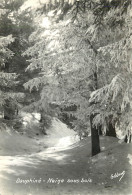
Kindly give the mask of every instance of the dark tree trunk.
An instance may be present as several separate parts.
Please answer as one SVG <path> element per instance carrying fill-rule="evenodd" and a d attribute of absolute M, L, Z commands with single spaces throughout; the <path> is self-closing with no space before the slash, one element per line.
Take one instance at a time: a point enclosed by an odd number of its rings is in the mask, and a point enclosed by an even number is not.
<path fill-rule="evenodd" d="M 14 115 L 15 114 L 13 109 L 12 108 L 11 104 L 9 100 L 6 100 L 6 102 L 4 106 L 4 119 L 8 120 L 12 120 Z"/>
<path fill-rule="evenodd" d="M 131 143 L 131 140 L 132 136 L 129 130 L 128 133 L 125 137 L 124 142 L 127 143 Z"/>
<path fill-rule="evenodd" d="M 99 133 L 99 135 L 103 135 L 102 132 L 102 126 L 100 125 L 98 129 Z"/>
<path fill-rule="evenodd" d="M 93 125 L 93 120 L 96 115 L 97 114 L 91 114 L 90 117 L 91 132 L 91 136 L 92 152 L 92 156 L 96 155 L 96 154 L 100 153 L 100 140 L 99 140 L 100 126 L 98 130 L 97 127 Z M 98 83 L 97 72 L 95 71 L 93 75 L 94 83 L 95 90 L 96 89 L 98 89 Z M 96 51 L 97 53 L 97 51 L 92 48 L 94 51 L 95 55 L 97 55 Z M 93 103 L 95 102 L 91 103 L 91 104 L 95 104 Z"/>
<path fill-rule="evenodd" d="M 3 118 L 7 120 L 10 120 L 15 119 L 13 118 L 17 116 L 19 111 L 18 112 L 18 108 L 17 105 L 16 105 L 10 102 L 12 101 L 9 100 L 5 100 L 5 105 L 3 106 L 4 116 Z"/>
<path fill-rule="evenodd" d="M 96 115 L 91 114 L 90 118 L 91 130 L 91 136 L 92 150 L 92 156 L 96 155 L 96 154 L 100 153 L 100 144 L 99 137 L 99 133 L 98 129 L 94 126 L 93 125 L 93 120 L 95 116 Z"/>
<path fill-rule="evenodd" d="M 126 143 L 128 143 L 128 136 L 126 134 L 124 141 Z"/>
<path fill-rule="evenodd" d="M 116 137 L 116 134 L 115 127 L 113 127 L 112 123 L 109 123 L 108 126 L 108 131 L 106 132 L 106 136 L 109 136 Z"/>

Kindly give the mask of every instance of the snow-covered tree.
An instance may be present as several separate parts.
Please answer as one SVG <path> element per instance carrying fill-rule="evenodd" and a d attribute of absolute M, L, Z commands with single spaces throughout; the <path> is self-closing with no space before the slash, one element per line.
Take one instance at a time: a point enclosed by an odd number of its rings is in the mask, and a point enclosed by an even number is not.
<path fill-rule="evenodd" d="M 103 46 L 98 49 L 98 55 L 103 56 L 100 60 L 98 64 L 107 64 L 103 67 L 109 66 L 112 70 L 108 76 L 107 81 L 102 87 L 95 91 L 91 95 L 90 102 L 94 102 L 98 103 L 94 106 L 94 110 L 99 109 L 99 111 L 94 111 L 98 113 L 94 119 L 96 124 L 103 124 L 103 129 L 106 130 L 107 126 L 105 121 L 109 116 L 113 116 L 112 117 L 113 124 L 120 124 L 122 129 L 126 135 L 130 136 L 131 132 L 131 89 L 131 62 L 132 64 L 131 57 L 131 53 L 132 45 L 131 38 L 132 40 L 131 32 L 132 34 L 131 9 L 131 4 L 125 13 L 122 13 L 122 9 L 117 8 L 111 12 L 108 12 L 107 16 L 105 16 L 105 23 L 109 25 L 113 31 L 111 34 L 113 34 L 113 40 L 108 44 Z M 120 13 L 120 18 L 117 19 L 113 18 L 113 16 L 117 18 Z M 96 105 L 98 105 L 98 109 Z"/>
<path fill-rule="evenodd" d="M 10 35 L 6 37 L 0 37 L 0 106 L 2 111 L 8 110 L 9 112 L 9 108 L 6 109 L 6 107 L 9 107 L 9 102 L 12 103 L 13 103 L 14 95 L 10 90 L 12 87 L 13 86 L 17 84 L 18 83 L 14 80 L 18 77 L 17 76 L 15 73 L 7 73 L 3 71 L 3 67 L 4 67 L 6 62 L 14 55 L 12 51 L 8 49 L 8 45 L 12 43 L 14 41 L 11 35 Z M 4 113 L 5 117 L 7 113 Z M 10 114 L 11 113 L 8 113 L 8 117 Z"/>
<path fill-rule="evenodd" d="M 5 104 L 4 109 L 5 118 L 12 118 L 14 114 L 15 108 L 15 107 L 20 106 L 19 102 L 23 103 L 24 99 L 24 89 L 22 85 L 28 76 L 28 75 L 25 74 L 25 70 L 27 63 L 25 58 L 21 55 L 23 51 L 27 48 L 28 44 L 28 37 L 32 30 L 33 29 L 32 24 L 32 18 L 29 10 L 24 11 L 20 9 L 24 1 L 14 0 L 13 1 L 7 0 L 2 0 L 0 3 L 0 29 L 1 45 L 1 69 L 2 73 L 1 79 L 3 79 L 1 88 L 2 91 L 10 94 L 11 97 L 9 98 L 5 94 L 6 100 L 3 96 L 4 106 Z M 15 83 L 13 83 L 12 79 L 14 79 Z M 17 78 L 17 83 L 15 80 Z M 20 82 L 18 82 L 19 79 Z"/>

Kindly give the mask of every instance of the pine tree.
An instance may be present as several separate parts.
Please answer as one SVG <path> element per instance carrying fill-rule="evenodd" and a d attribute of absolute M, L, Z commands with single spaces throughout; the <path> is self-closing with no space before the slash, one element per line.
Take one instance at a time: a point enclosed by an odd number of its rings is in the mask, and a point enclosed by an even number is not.
<path fill-rule="evenodd" d="M 99 114 L 95 118 L 96 124 L 100 122 L 103 126 L 104 131 L 108 130 L 109 127 L 107 122 L 110 118 L 114 127 L 116 123 L 120 124 L 121 123 L 124 129 L 124 134 L 131 134 L 130 127 L 131 126 L 129 120 L 131 121 L 131 115 L 128 114 L 128 112 L 131 112 L 130 103 L 131 102 L 130 95 L 131 92 L 127 89 L 131 86 L 130 78 L 129 76 L 131 73 L 131 61 L 129 53 L 129 50 L 131 50 L 131 33 L 132 29 L 131 18 L 130 9 L 131 11 L 131 6 L 128 0 L 128 8 L 124 7 L 124 3 L 120 8 L 118 7 L 110 12 L 110 10 L 108 14 L 105 18 L 104 22 L 108 25 L 109 29 L 113 29 L 113 38 L 114 42 L 113 43 L 112 38 L 110 43 L 99 48 L 99 54 L 103 56 L 99 64 L 104 64 L 104 62 L 112 69 L 110 77 L 107 81 L 107 83 L 97 90 L 91 94 L 90 102 L 97 102 L 99 105 Z M 120 17 L 117 21 L 117 17 L 120 13 Z M 109 64 L 105 62 L 109 62 Z"/>
<path fill-rule="evenodd" d="M 12 87 L 13 86 L 17 84 L 18 83 L 14 80 L 18 77 L 17 76 L 15 73 L 7 73 L 3 72 L 3 67 L 4 67 L 6 62 L 14 55 L 12 51 L 8 49 L 8 45 L 12 43 L 14 41 L 11 35 L 10 35 L 6 37 L 0 37 L 0 70 L 0 103 L 1 110 L 4 112 L 4 116 L 6 116 L 9 120 L 9 116 L 11 116 L 10 110 L 11 111 L 14 104 L 15 103 L 14 98 L 16 98 L 15 94 L 13 94 L 10 90 Z M 9 113 L 8 114 L 6 113 L 7 109 Z M 10 106 L 9 105 L 9 104 L 13 106 L 12 107 Z M 13 109 L 14 111 L 16 110 L 14 109 Z"/>
<path fill-rule="evenodd" d="M 25 90 L 24 92 L 23 84 L 29 75 L 25 74 L 25 69 L 27 65 L 26 59 L 21 55 L 26 48 L 27 48 L 29 44 L 28 41 L 28 37 L 30 33 L 31 33 L 33 29 L 32 24 L 32 16 L 29 10 L 21 11 L 21 7 L 24 2 L 25 1 L 13 0 L 14 1 L 7 0 L 3 0 L 0 4 L 1 15 L 0 16 L 0 27 L 1 31 L 0 32 L 0 36 L 4 37 L 6 36 L 8 37 L 11 33 L 13 40 L 11 43 L 7 45 L 7 48 L 13 53 L 12 58 L 11 58 L 5 62 L 4 66 L 2 66 L 1 70 L 6 73 L 9 74 L 17 74 L 18 76 L 17 80 L 19 80 L 19 82 L 17 82 L 17 85 L 10 85 L 9 89 L 7 89 L 7 90 L 12 91 L 12 93 L 16 94 L 17 99 L 16 97 L 15 103 L 10 103 L 10 101 L 6 101 L 6 104 L 4 109 L 5 111 L 5 118 L 9 118 L 13 116 L 14 114 L 13 107 L 15 108 L 17 104 L 17 109 L 21 107 L 25 100 L 24 96 Z M 6 90 L 4 87 L 3 90 Z M 10 112 L 10 117 L 9 115 Z"/>

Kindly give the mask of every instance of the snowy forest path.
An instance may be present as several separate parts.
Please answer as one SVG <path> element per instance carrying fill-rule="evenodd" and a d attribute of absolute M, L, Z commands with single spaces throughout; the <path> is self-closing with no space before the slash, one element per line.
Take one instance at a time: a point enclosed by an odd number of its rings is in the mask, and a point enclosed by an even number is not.
<path fill-rule="evenodd" d="M 99 191 L 103 194 L 110 194 L 117 192 L 117 194 L 126 193 L 128 189 L 127 185 L 132 173 L 131 166 L 127 157 L 128 153 L 125 153 L 125 151 L 129 151 L 130 146 L 126 144 L 124 145 L 118 143 L 116 138 L 105 137 L 105 139 L 101 136 L 101 146 L 105 151 L 94 157 L 90 157 L 91 150 L 90 143 L 90 138 L 81 141 L 72 145 L 66 149 L 62 149 L 54 147 L 48 148 L 43 151 L 29 155 L 3 156 L 0 157 L 1 164 L 0 191 L 1 195 L 43 195 L 52 194 L 56 195 L 61 194 L 95 194 Z M 111 175 L 117 173 L 121 173 L 125 170 L 125 174 L 120 182 L 119 180 L 121 176 L 113 179 L 111 179 Z M 123 147 L 127 149 L 124 151 Z M 98 174 L 101 177 L 97 177 Z"/>

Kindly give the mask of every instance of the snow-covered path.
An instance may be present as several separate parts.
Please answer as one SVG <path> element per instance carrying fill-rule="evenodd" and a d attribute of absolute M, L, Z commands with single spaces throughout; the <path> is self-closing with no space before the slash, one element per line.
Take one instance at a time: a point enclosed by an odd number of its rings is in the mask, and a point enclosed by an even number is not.
<path fill-rule="evenodd" d="M 61 151 L 56 148 L 51 148 L 39 153 L 30 155 L 26 155 L 10 156 L 0 157 L 1 166 L 0 170 L 0 191 L 1 195 L 47 195 L 70 194 L 68 195 L 79 194 L 83 195 L 86 194 L 128 194 L 128 189 L 130 193 L 130 186 L 129 182 L 131 178 L 131 166 L 127 157 L 127 154 L 122 155 L 121 153 L 124 151 L 130 151 L 130 147 L 127 145 L 123 146 L 122 144 L 117 145 L 116 139 L 107 137 L 101 137 L 101 144 L 103 148 L 109 145 L 105 152 L 103 152 L 99 155 L 92 158 L 90 156 L 91 149 L 90 146 L 90 139 L 84 140 L 78 143 L 73 144 L 72 146 L 67 149 Z M 125 170 L 125 174 L 121 181 L 119 181 L 120 177 L 111 180 L 111 174 L 117 173 L 121 173 Z M 116 148 L 114 150 L 113 146 L 117 146 Z M 112 149 L 110 146 L 112 144 Z"/>
<path fill-rule="evenodd" d="M 54 120 L 50 130 L 49 131 L 47 136 L 43 138 L 42 137 L 30 138 L 16 134 L 5 134 L 5 132 L 1 132 L 0 148 L 5 147 L 4 156 L 1 150 L 0 163 L 0 195 L 67 195 L 104 194 L 112 195 L 119 194 L 132 194 L 132 188 L 131 184 L 132 178 L 132 149 L 131 144 L 120 144 L 116 138 L 108 137 L 100 137 L 102 153 L 91 158 L 91 141 L 90 137 L 80 141 L 73 131 L 69 129 L 63 124 L 56 120 Z"/>

